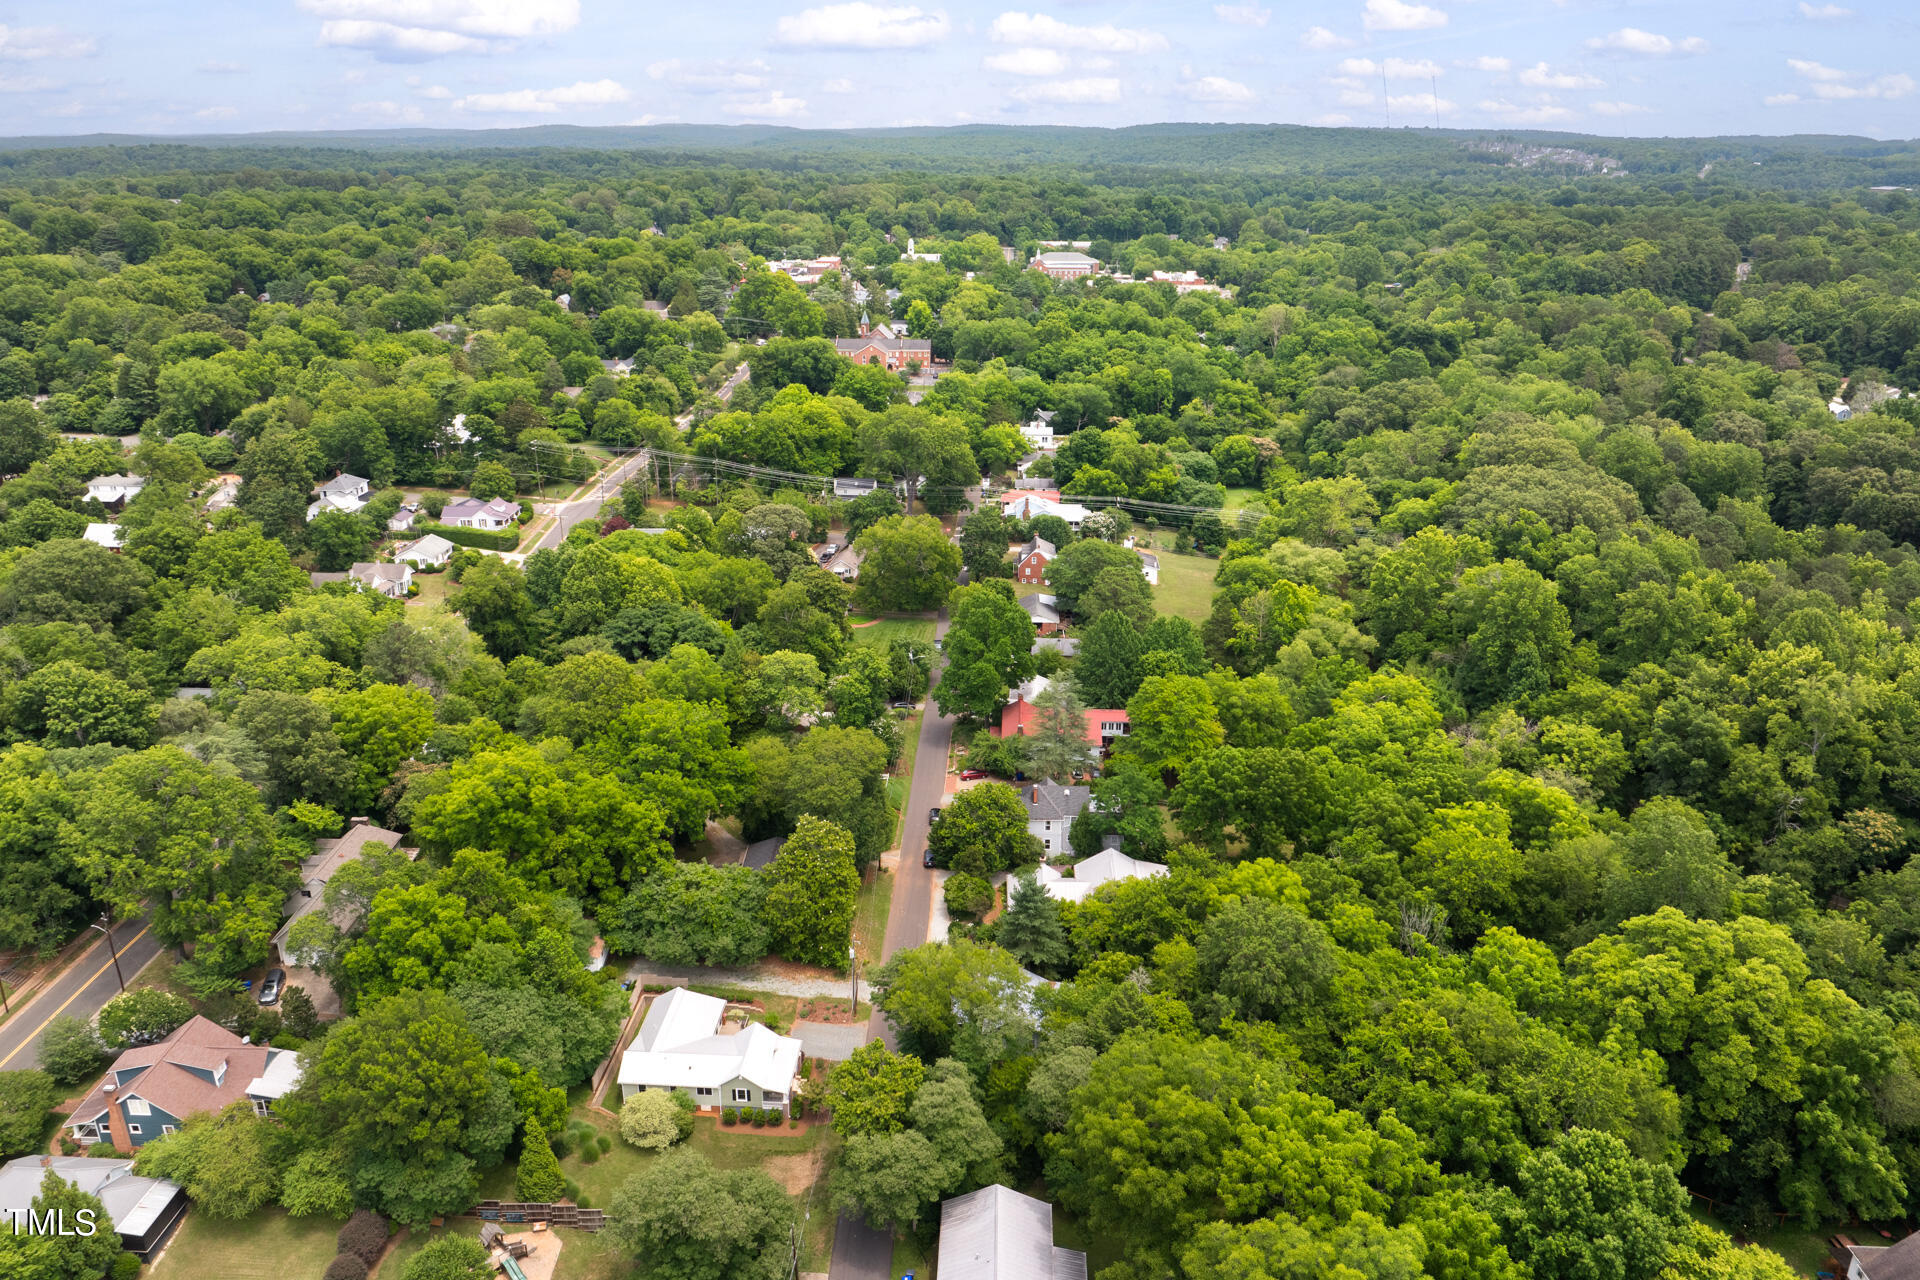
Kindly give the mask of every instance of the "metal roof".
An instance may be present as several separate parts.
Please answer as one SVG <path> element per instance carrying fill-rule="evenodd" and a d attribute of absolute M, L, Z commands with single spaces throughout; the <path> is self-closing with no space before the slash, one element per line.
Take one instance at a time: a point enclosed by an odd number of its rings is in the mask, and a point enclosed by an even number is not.
<path fill-rule="evenodd" d="M 1052 1205 L 997 1184 L 943 1202 L 937 1268 L 940 1280 L 1086 1280 L 1085 1253 L 1053 1246 Z"/>

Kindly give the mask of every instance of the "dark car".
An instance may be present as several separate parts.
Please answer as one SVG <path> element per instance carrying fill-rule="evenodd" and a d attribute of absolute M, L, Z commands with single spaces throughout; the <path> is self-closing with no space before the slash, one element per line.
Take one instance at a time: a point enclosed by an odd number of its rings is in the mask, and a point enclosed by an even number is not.
<path fill-rule="evenodd" d="M 258 1003 L 264 1006 L 277 1003 L 285 983 L 286 975 L 284 969 L 276 968 L 268 973 L 261 986 L 258 996 Z"/>
<path fill-rule="evenodd" d="M 943 810 L 939 807 L 930 808 L 928 820 L 930 825 L 939 821 Z"/>
<path fill-rule="evenodd" d="M 936 867 L 934 853 L 930 847 L 924 851 L 923 858 L 923 866 L 930 869 Z"/>

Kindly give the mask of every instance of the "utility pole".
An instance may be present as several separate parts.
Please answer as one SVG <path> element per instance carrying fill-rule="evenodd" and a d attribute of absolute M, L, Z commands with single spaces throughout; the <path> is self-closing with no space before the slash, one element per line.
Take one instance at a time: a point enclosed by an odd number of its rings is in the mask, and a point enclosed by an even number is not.
<path fill-rule="evenodd" d="M 103 913 L 100 922 L 93 923 L 88 927 L 100 930 L 106 939 L 115 970 L 120 992 L 124 995 L 125 989 L 124 980 L 119 963 L 111 932 L 112 925 L 109 913 Z"/>
<path fill-rule="evenodd" d="M 850 944 L 849 951 L 851 982 L 851 1003 L 850 1014 L 857 1017 L 858 995 L 858 985 L 857 956 L 854 948 Z"/>

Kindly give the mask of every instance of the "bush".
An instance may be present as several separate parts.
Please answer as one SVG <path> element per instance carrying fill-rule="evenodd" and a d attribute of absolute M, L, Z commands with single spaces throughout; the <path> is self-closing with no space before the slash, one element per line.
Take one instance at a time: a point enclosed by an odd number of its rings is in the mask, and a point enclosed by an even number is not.
<path fill-rule="evenodd" d="M 603 1154 L 609 1153 L 612 1148 L 612 1140 L 608 1135 L 600 1134 L 595 1138 L 595 1144 L 599 1152 Z"/>
<path fill-rule="evenodd" d="M 101 1008 L 97 1021 L 100 1036 L 107 1045 L 121 1049 L 160 1040 L 191 1018 L 193 1009 L 185 999 L 167 992 L 149 989 L 136 989 L 119 995 Z"/>
<path fill-rule="evenodd" d="M 765 1128 L 770 1114 L 763 1108 L 754 1108 L 752 1114 L 752 1123 L 754 1128 Z"/>
<path fill-rule="evenodd" d="M 59 1136 L 59 1146 L 62 1154 L 69 1157 L 78 1155 L 82 1149 L 80 1144 L 68 1134 L 64 1132 Z"/>
<path fill-rule="evenodd" d="M 789 1109 L 792 1120 L 796 1122 L 804 1118 L 804 1103 L 800 1098 L 796 1097 L 791 1100 Z"/>
<path fill-rule="evenodd" d="M 356 1255 L 344 1253 L 335 1257 L 330 1263 L 323 1274 L 322 1280 L 366 1280 L 369 1274 L 369 1264 Z"/>
<path fill-rule="evenodd" d="M 684 1138 L 681 1123 L 682 1110 L 676 1101 L 677 1093 L 650 1089 L 635 1094 L 622 1105 L 620 1112 L 620 1129 L 623 1139 L 634 1146 L 648 1150 L 664 1150 Z"/>
<path fill-rule="evenodd" d="M 40 1052 L 41 1066 L 58 1085 L 71 1088 L 89 1080 L 104 1069 L 108 1055 L 105 1046 L 89 1024 L 71 1015 L 54 1018 L 43 1034 Z"/>
<path fill-rule="evenodd" d="M 732 1127 L 738 1122 L 738 1113 L 733 1107 L 727 1107 L 722 1109 L 722 1122 L 724 1126 Z"/>
<path fill-rule="evenodd" d="M 957 872 L 947 880 L 944 891 L 946 907 L 951 915 L 977 918 L 990 910 L 994 903 L 995 893 L 992 884 L 983 877 L 965 872 Z"/>
<path fill-rule="evenodd" d="M 142 1265 L 138 1257 L 130 1253 L 122 1252 L 117 1254 L 109 1271 L 109 1280 L 139 1280 Z"/>
<path fill-rule="evenodd" d="M 493 1274 L 486 1249 L 470 1236 L 458 1235 L 441 1237 L 430 1242 L 409 1260 L 400 1275 L 399 1280 L 485 1280 Z"/>
<path fill-rule="evenodd" d="M 579 1157 L 582 1163 L 590 1165 L 596 1163 L 600 1157 L 600 1151 L 596 1145 L 589 1145 L 581 1150 Z"/>
<path fill-rule="evenodd" d="M 319 1020 L 316 1007 L 311 997 L 303 988 L 295 986 L 286 990 L 281 1001 L 281 1016 L 286 1030 L 304 1040 L 313 1038 L 319 1027 Z"/>
<path fill-rule="evenodd" d="M 428 534 L 437 534 L 458 546 L 513 552 L 518 547 L 521 534 L 518 527 L 497 531 L 446 526 L 433 522 L 417 522 L 413 532 L 422 538 Z"/>
<path fill-rule="evenodd" d="M 93 1158 L 119 1158 L 122 1154 L 111 1141 L 101 1141 L 92 1144 L 86 1148 L 86 1156 Z"/>
<path fill-rule="evenodd" d="M 577 1183 L 569 1179 L 564 1186 L 564 1199 L 577 1204 L 582 1191 Z"/>
<path fill-rule="evenodd" d="M 359 1209 L 352 1214 L 336 1235 L 336 1246 L 340 1253 L 356 1256 L 369 1268 L 379 1259 L 385 1248 L 390 1233 L 387 1219 L 369 1209 Z"/>
<path fill-rule="evenodd" d="M 43 1070 L 0 1071 L 0 1159 L 23 1155 L 39 1149 L 48 1115 L 59 1097 L 52 1078 Z"/>

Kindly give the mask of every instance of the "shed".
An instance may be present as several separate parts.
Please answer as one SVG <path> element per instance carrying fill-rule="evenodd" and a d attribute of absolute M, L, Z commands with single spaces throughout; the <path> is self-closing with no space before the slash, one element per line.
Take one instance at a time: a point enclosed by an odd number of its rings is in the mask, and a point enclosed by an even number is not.
<path fill-rule="evenodd" d="M 937 1266 L 939 1280 L 1087 1280 L 1086 1254 L 1057 1246 L 1053 1242 L 1052 1205 L 997 1184 L 943 1202 Z"/>

